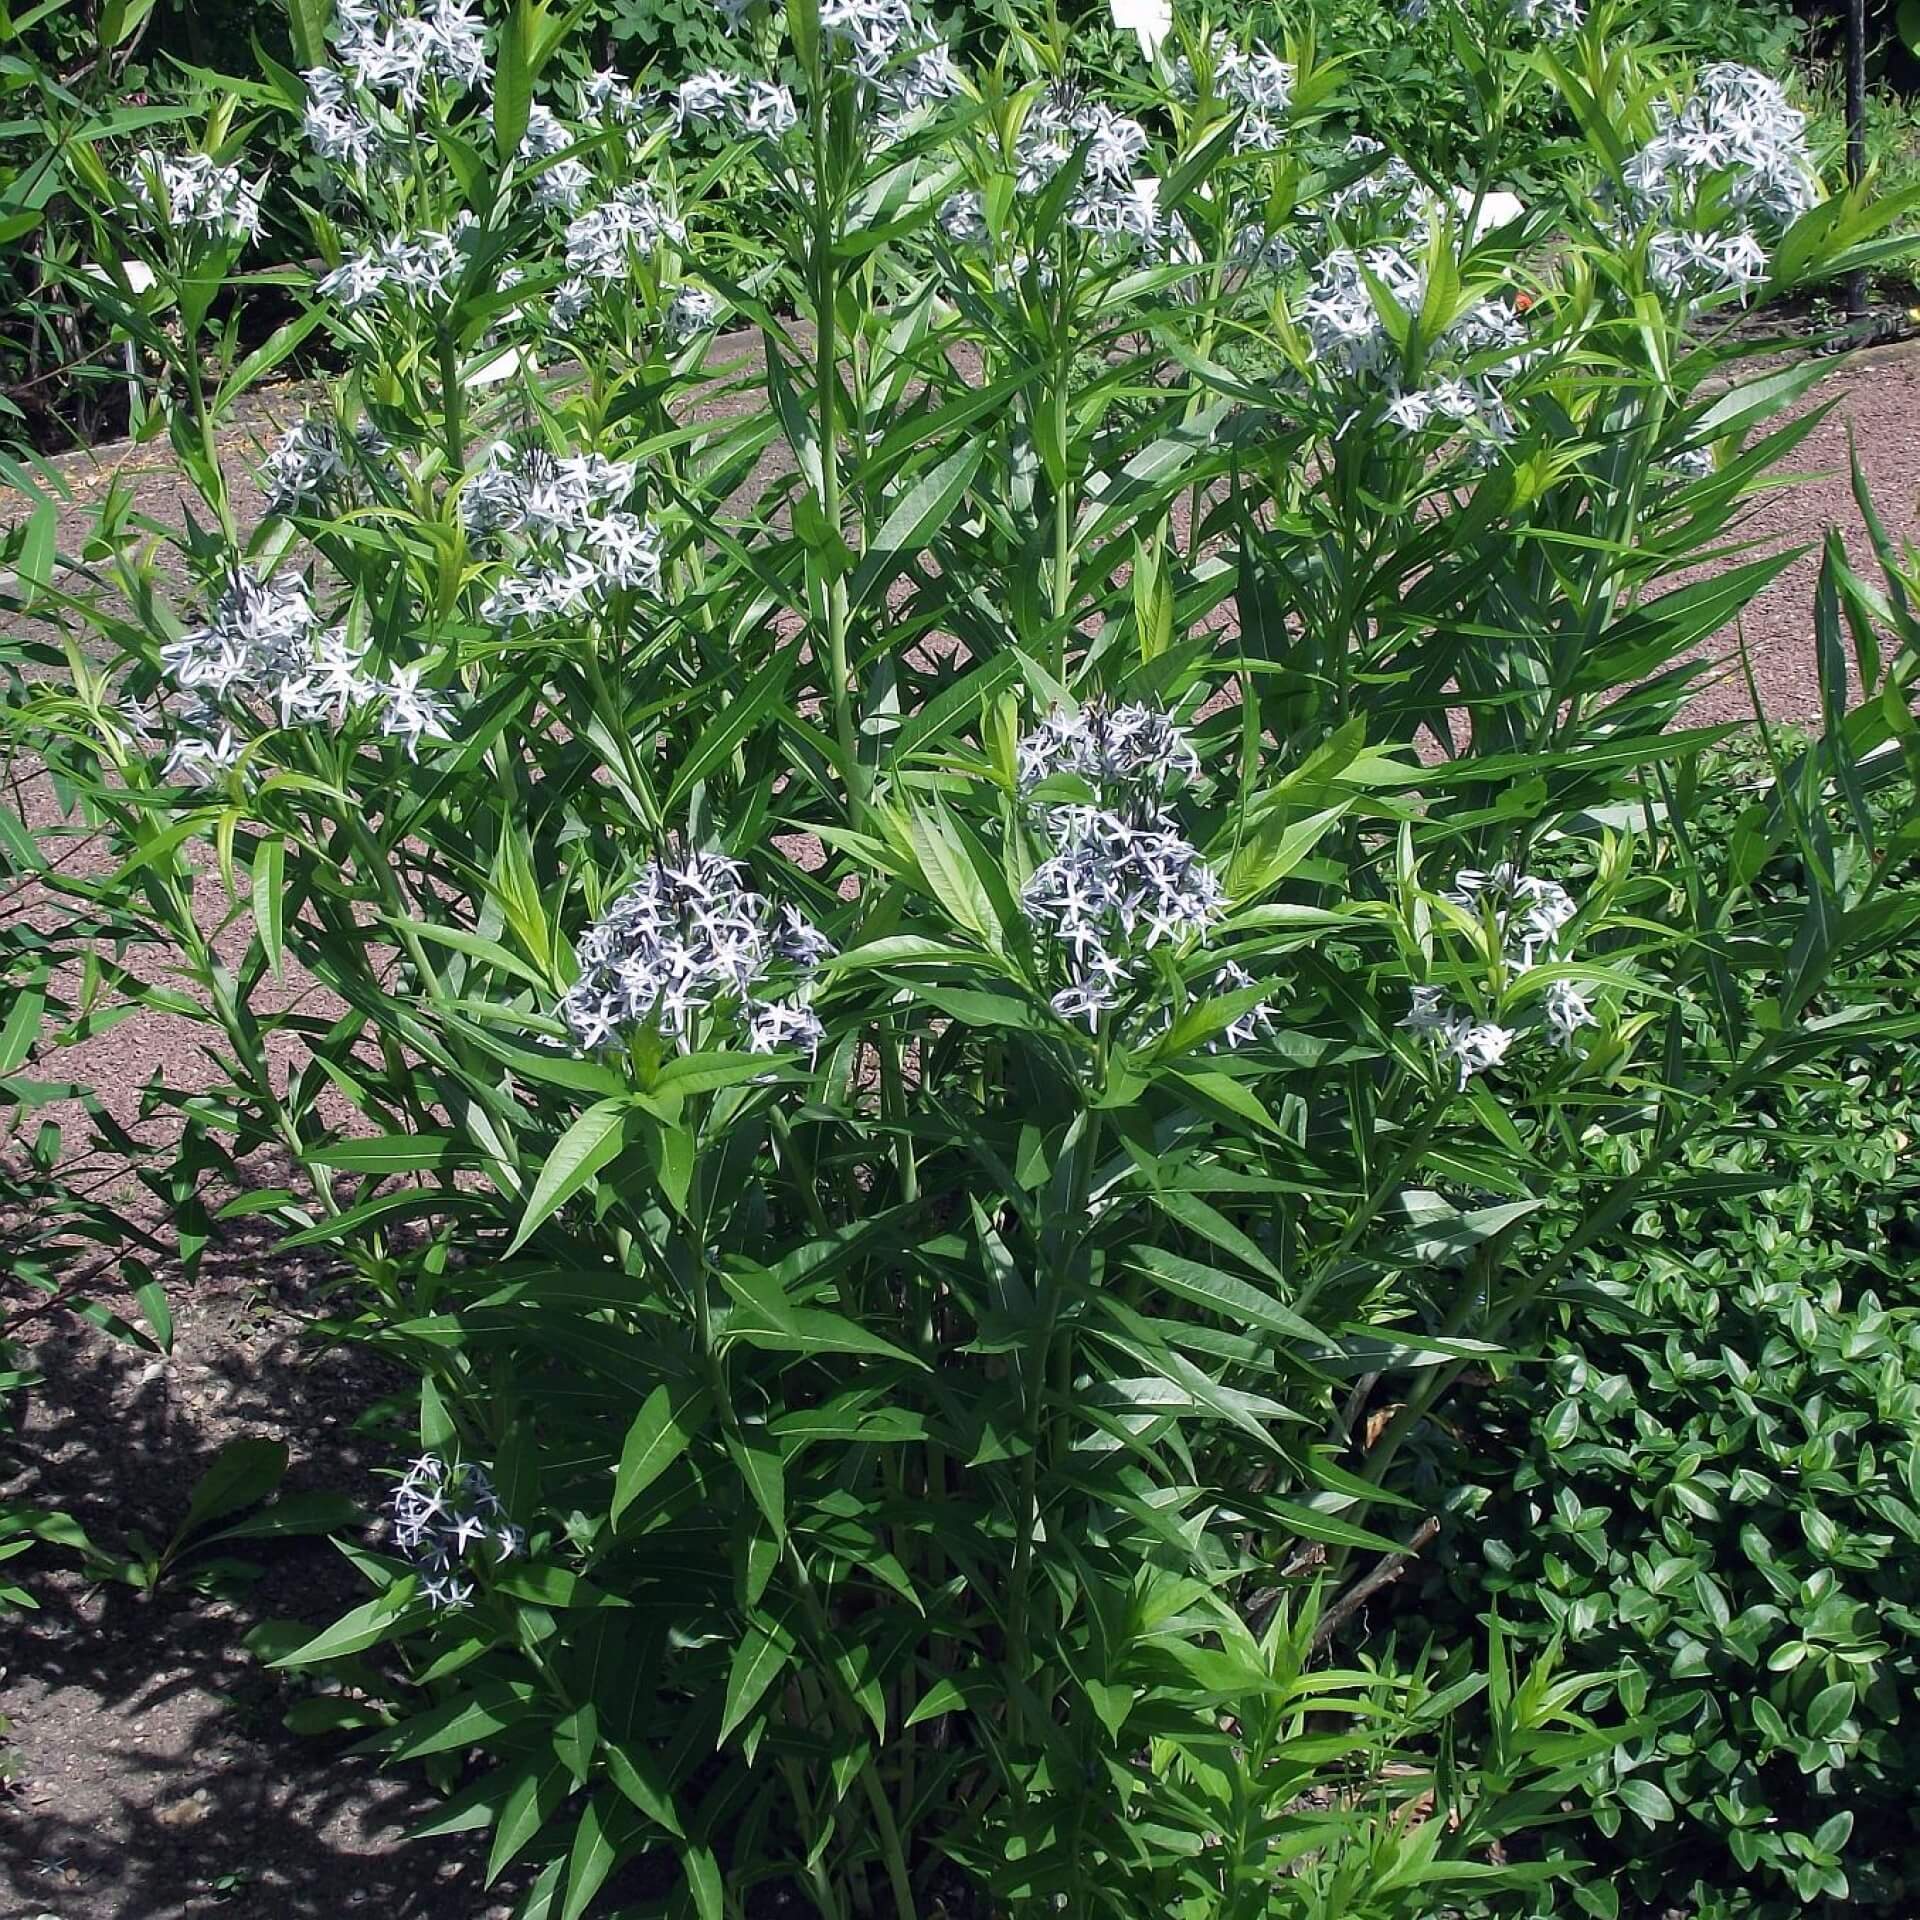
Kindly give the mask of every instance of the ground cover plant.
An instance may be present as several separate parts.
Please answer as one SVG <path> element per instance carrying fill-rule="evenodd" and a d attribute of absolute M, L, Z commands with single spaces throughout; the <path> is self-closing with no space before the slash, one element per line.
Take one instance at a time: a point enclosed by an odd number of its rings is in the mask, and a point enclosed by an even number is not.
<path fill-rule="evenodd" d="M 1915 1194 L 1906 1154 L 1914 1122 L 1907 1069 L 1912 932 L 1879 970 L 1832 984 L 1835 999 L 1875 1009 L 1833 1075 L 1793 1076 L 1697 1126 L 1685 1156 L 1693 1178 L 1588 1255 L 1585 1288 L 1546 1332 L 1547 1365 L 1520 1368 L 1455 1431 L 1474 1459 L 1434 1458 L 1435 1491 L 1462 1519 L 1435 1544 L 1421 1614 L 1442 1633 L 1458 1628 L 1444 1595 L 1499 1608 L 1521 1637 L 1563 1638 L 1586 1666 L 1647 1722 L 1631 1753 L 1647 1824 L 1624 1832 L 1606 1811 L 1584 1850 L 1618 1870 L 1611 1894 L 1583 1890 L 1583 1911 L 1674 1907 L 1711 1916 L 1797 1913 L 1828 1899 L 1868 1912 L 1905 1912 L 1916 1869 L 1911 1804 L 1915 1704 L 1914 1625 L 1904 1567 L 1919 1533 L 1920 1461 L 1913 1449 Z M 1743 836 L 1774 780 L 1772 760 L 1721 761 L 1719 796 L 1702 822 L 1706 857 L 1791 914 L 1805 901 L 1797 850 Z M 1819 820 L 1837 839 L 1839 862 L 1911 927 L 1914 844 L 1905 802 L 1866 788 L 1853 821 Z M 1897 603 L 1912 590 L 1911 566 L 1886 577 Z"/>
<path fill-rule="evenodd" d="M 1588 1251 L 1689 1181 L 1687 1112 L 1823 1070 L 1851 1039 L 1821 995 L 1876 968 L 1901 926 L 1808 822 L 1908 745 L 1914 652 L 1891 599 L 1838 574 L 1825 665 L 1832 723 L 1747 831 L 1801 848 L 1806 883 L 1789 919 L 1693 854 L 1703 733 L 1671 726 L 1721 631 L 1785 560 L 1739 553 L 1737 512 L 1807 432 L 1811 367 L 1744 373 L 1720 323 L 1749 299 L 1886 257 L 1901 202 L 1829 194 L 1779 86 L 1747 67 L 1665 68 L 1599 19 L 1535 15 L 1499 66 L 1458 42 L 1480 119 L 1454 175 L 1428 177 L 1342 120 L 1339 48 L 1144 19 L 1126 72 L 1080 72 L 1057 20 L 1014 15 L 990 65 L 967 65 L 899 3 L 742 11 L 730 63 L 657 95 L 618 72 L 573 73 L 565 19 L 531 3 L 497 22 L 441 0 L 424 13 L 343 7 L 309 70 L 233 85 L 188 146 L 68 132 L 70 178 L 96 226 L 89 299 L 170 376 L 145 415 L 196 496 L 181 530 L 140 521 L 111 493 L 81 551 L 54 554 L 52 502 L 22 468 L 5 725 L 116 854 L 103 879 L 37 876 L 89 947 L 79 1017 L 146 1005 L 203 1024 L 216 1084 L 148 1092 L 177 1121 L 184 1238 L 215 1201 L 340 1262 L 330 1336 L 372 1343 L 415 1369 L 379 1529 L 340 1538 L 370 1597 L 331 1627 L 263 1631 L 264 1656 L 352 1683 L 317 1714 L 432 1772 L 536 1915 L 635 1910 L 1273 1915 L 1545 1911 L 1581 1873 L 1567 1814 L 1643 1817 L 1642 1708 L 1491 1627 L 1382 1661 L 1335 1653 L 1342 1624 L 1426 1533 L 1425 1436 L 1468 1370 L 1535 1343 Z M 244 534 L 219 433 L 251 386 L 321 337 L 346 369 L 259 466 L 269 513 Z M 249 141 L 291 119 L 319 162 L 310 274 L 249 264 L 263 196 Z M 1509 195 L 1513 91 L 1551 86 L 1584 137 L 1524 206 Z M 300 312 L 255 345 L 246 302 L 293 295 Z M 296 964 L 332 997 L 274 1011 Z"/>

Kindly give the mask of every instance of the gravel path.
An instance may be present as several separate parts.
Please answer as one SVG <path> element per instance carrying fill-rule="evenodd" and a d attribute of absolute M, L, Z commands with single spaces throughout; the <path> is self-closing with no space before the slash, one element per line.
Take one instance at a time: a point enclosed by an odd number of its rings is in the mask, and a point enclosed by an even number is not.
<path fill-rule="evenodd" d="M 318 1624 L 356 1597 L 343 1563 L 321 1542 L 261 1548 L 259 1582 L 213 1607 L 181 1582 L 147 1600 L 61 1572 L 35 1575 L 45 1611 L 8 1624 L 0 1680 L 14 1788 L 0 1797 L 0 1913 L 23 1920 L 176 1920 L 213 1911 L 247 1920 L 377 1911 L 389 1920 L 479 1920 L 503 1908 L 477 1885 L 479 1853 L 461 1840 L 403 1847 L 403 1824 L 428 1802 L 412 1777 L 389 1778 L 279 1724 L 299 1694 L 238 1649 L 248 1623 L 286 1613 Z M 17 1470 L 0 1454 L 0 1492 L 72 1507 L 105 1545 L 133 1526 L 163 1537 L 183 1509 L 190 1482 L 222 1441 L 241 1433 L 284 1438 L 293 1452 L 292 1486 L 347 1487 L 377 1500 L 379 1463 L 353 1420 L 384 1385 L 356 1356 L 318 1352 L 299 1337 L 310 1275 L 261 1268 L 246 1241 L 227 1240 L 196 1288 L 173 1299 L 179 1342 L 163 1360 L 117 1346 L 82 1325 L 48 1334 L 38 1352 L 49 1383 L 28 1397 Z M 1753 604 L 1742 632 L 1768 716 L 1805 721 L 1820 712 L 1809 619 L 1819 537 L 1831 523 L 1873 577 L 1848 473 L 1849 436 L 1856 437 L 1873 497 L 1896 542 L 1920 540 L 1920 351 L 1909 346 L 1838 364 L 1805 404 L 1836 403 L 1798 456 L 1804 481 L 1759 503 L 1746 529 L 1757 540 L 1815 546 Z M 94 1082 L 118 1120 L 138 1126 L 141 1086 L 158 1071 L 177 1087 L 206 1074 L 192 1025 L 158 1018 L 129 1021 L 75 1051 L 62 1074 Z M 58 463 L 74 495 L 60 547 L 73 551 L 110 484 L 130 485 L 142 515 L 178 527 L 183 502 L 163 448 L 115 446 Z M 75 872 L 99 871 L 103 850 L 61 820 L 48 782 L 16 769 L 11 802 Z M 297 388 L 262 394 L 230 434 L 234 454 L 268 439 L 302 404 Z M 1724 667 L 1693 703 L 1691 720 L 1733 721 L 1752 717 L 1744 677 Z M 291 978 L 285 994 L 323 1005 L 312 981 Z M 169 1130 L 150 1123 L 144 1137 L 164 1156 Z M 31 911 L 25 895 L 0 903 L 0 914 Z"/>
<path fill-rule="evenodd" d="M 1843 361 L 1802 401 L 1803 408 L 1833 405 L 1795 455 L 1797 482 L 1761 498 L 1749 511 L 1742 533 L 1769 548 L 1806 545 L 1811 549 L 1756 597 L 1741 626 L 1766 718 L 1777 720 L 1818 720 L 1821 706 L 1811 629 L 1812 596 L 1820 562 L 1819 543 L 1829 525 L 1839 527 L 1854 565 L 1871 584 L 1880 580 L 1852 488 L 1849 447 L 1856 446 L 1874 506 L 1896 546 L 1920 544 L 1920 344 L 1907 343 Z M 1696 700 L 1688 717 L 1696 721 L 1748 721 L 1755 712 L 1743 675 L 1731 663 Z M 1733 635 L 1709 643 L 1709 652 L 1726 652 Z"/>

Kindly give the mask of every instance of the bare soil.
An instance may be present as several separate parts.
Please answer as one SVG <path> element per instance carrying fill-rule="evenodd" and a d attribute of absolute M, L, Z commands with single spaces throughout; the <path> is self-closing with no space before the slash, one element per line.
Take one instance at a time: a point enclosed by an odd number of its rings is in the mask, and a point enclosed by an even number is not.
<path fill-rule="evenodd" d="M 479 1885 L 484 1850 L 467 1840 L 409 1844 L 406 1830 L 433 1802 L 415 1775 L 384 1776 L 340 1742 L 294 1736 L 281 1719 L 307 1686 L 264 1669 L 239 1643 L 257 1621 L 294 1618 L 318 1627 L 363 1596 L 350 1566 L 325 1540 L 250 1544 L 259 1577 L 235 1596 L 207 1598 L 181 1576 L 147 1598 L 118 1583 L 95 1585 L 55 1554 L 31 1559 L 39 1612 L 5 1619 L 0 1645 L 0 1711 L 11 1724 L 0 1758 L 13 1783 L 0 1794 L 0 1920 L 165 1920 L 217 1912 L 243 1920 L 375 1911 L 392 1920 L 488 1920 L 509 1904 Z M 172 1298 L 178 1332 L 172 1354 L 160 1357 L 114 1342 L 84 1322 L 44 1320 L 34 1353 L 46 1383 L 27 1394 L 20 1433 L 0 1440 L 0 1495 L 72 1510 L 103 1549 L 122 1549 L 132 1531 L 164 1539 L 185 1508 L 192 1482 L 224 1441 L 241 1434 L 284 1439 L 292 1454 L 289 1488 L 349 1489 L 373 1512 L 401 1434 L 377 1409 L 399 1382 L 382 1379 L 364 1355 L 326 1348 L 307 1333 L 323 1273 L 267 1263 L 242 1235 L 228 1233 L 193 1286 Z M 1871 578 L 1871 559 L 1847 474 L 1851 443 L 1895 543 L 1920 539 L 1920 352 L 1890 347 L 1837 364 L 1806 404 L 1834 404 L 1798 460 L 1806 479 L 1758 504 L 1747 532 L 1767 541 L 1815 546 L 1750 608 L 1741 633 L 1711 643 L 1720 665 L 1693 705 L 1693 720 L 1751 720 L 1754 708 L 1733 642 L 1742 642 L 1768 718 L 1813 720 L 1820 704 L 1809 624 L 1819 537 L 1834 524 Z M 172 1136 L 165 1117 L 142 1115 L 141 1087 L 158 1072 L 176 1088 L 208 1073 L 187 1022 L 132 1019 L 82 1047 L 61 1070 L 94 1083 L 111 1111 L 163 1156 Z M 151 520 L 178 527 L 184 502 L 164 448 L 104 447 L 56 463 L 73 491 L 59 548 L 76 551 L 104 490 L 117 477 Z M 14 769 L 12 803 L 73 871 L 87 871 L 101 851 L 60 814 L 46 782 Z M 267 395 L 232 431 L 235 465 L 301 408 L 299 391 Z M 26 1304 L 0 1277 L 0 1317 Z M 313 981 L 289 978 L 289 999 L 320 994 Z M 31 912 L 30 899 L 0 900 L 0 914 Z"/>

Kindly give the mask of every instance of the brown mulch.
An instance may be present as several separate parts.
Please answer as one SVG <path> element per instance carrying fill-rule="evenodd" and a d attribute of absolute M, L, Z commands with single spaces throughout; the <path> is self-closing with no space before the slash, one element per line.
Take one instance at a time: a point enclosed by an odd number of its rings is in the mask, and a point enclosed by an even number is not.
<path fill-rule="evenodd" d="M 10 1619 L 0 1647 L 0 1765 L 14 1780 L 0 1795 L 0 1916 L 68 1920 L 168 1920 L 218 1911 L 245 1920 L 376 1911 L 395 1920 L 482 1920 L 507 1908 L 478 1885 L 484 1847 L 462 1840 L 406 1845 L 403 1832 L 433 1801 L 413 1773 L 385 1776 L 330 1743 L 288 1734 L 280 1718 L 306 1686 L 264 1670 L 239 1642 L 254 1621 L 287 1616 L 319 1626 L 362 1596 L 349 1566 L 324 1540 L 250 1545 L 259 1578 L 234 1596 L 210 1601 L 181 1578 L 147 1598 L 120 1584 L 94 1585 L 55 1555 L 28 1561 L 40 1612 Z M 262 1263 L 245 1239 L 229 1235 L 194 1286 L 173 1298 L 178 1342 L 164 1358 L 115 1343 L 85 1324 L 49 1325 L 34 1353 L 47 1382 L 27 1395 L 20 1435 L 0 1449 L 0 1494 L 72 1509 L 103 1548 L 121 1548 L 132 1529 L 162 1539 L 184 1509 L 191 1482 L 222 1442 L 241 1433 L 285 1439 L 293 1455 L 290 1487 L 346 1488 L 377 1505 L 389 1439 L 356 1423 L 391 1386 L 362 1355 L 327 1349 L 304 1337 L 316 1275 Z M 1894 348 L 1838 363 L 1807 404 L 1837 403 L 1798 456 L 1804 481 L 1757 504 L 1747 531 L 1774 542 L 1816 545 L 1749 609 L 1741 636 L 1769 718 L 1815 720 L 1820 704 L 1809 626 L 1819 536 L 1836 524 L 1862 569 L 1875 576 L 1848 478 L 1849 435 L 1855 436 L 1874 498 L 1896 541 L 1920 539 L 1920 350 Z M 60 1072 L 96 1085 L 111 1111 L 165 1154 L 168 1126 L 140 1119 L 140 1087 L 158 1072 L 174 1087 L 206 1082 L 194 1026 L 157 1017 L 128 1021 L 77 1049 Z M 177 527 L 183 502 L 163 448 L 116 446 L 58 462 L 75 495 L 59 544 L 72 552 L 112 478 L 134 487 L 140 512 Z M 300 410 L 298 388 L 264 395 L 231 432 L 236 460 Z M 1752 718 L 1744 677 L 1724 666 L 1694 702 L 1691 720 Z M 21 776 L 7 803 L 49 837 L 64 829 L 47 782 Z M 81 834 L 54 842 L 74 872 L 98 871 L 102 851 Z M 320 993 L 311 980 L 288 979 L 289 1000 Z"/>

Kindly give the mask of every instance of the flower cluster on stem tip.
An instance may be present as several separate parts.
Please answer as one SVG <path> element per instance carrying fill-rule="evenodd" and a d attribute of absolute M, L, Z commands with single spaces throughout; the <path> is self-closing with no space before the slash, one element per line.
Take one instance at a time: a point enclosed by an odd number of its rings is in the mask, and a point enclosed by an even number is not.
<path fill-rule="evenodd" d="M 548 107 L 536 103 L 530 107 L 526 128 L 517 150 L 517 160 L 532 171 L 531 196 L 536 207 L 571 212 L 579 207 L 594 184 L 591 171 L 579 157 L 562 157 L 576 142 L 576 137 Z"/>
<path fill-rule="evenodd" d="M 494 626 L 537 621 L 578 610 L 617 589 L 659 593 L 664 550 L 658 529 L 624 506 L 636 483 L 635 466 L 596 454 L 556 456 L 541 448 L 521 449 L 495 442 L 461 494 L 461 513 L 470 534 L 517 536 L 524 548 L 481 606 L 481 617 Z"/>
<path fill-rule="evenodd" d="M 1819 187 L 1805 138 L 1805 116 L 1788 104 L 1780 84 L 1754 69 L 1733 63 L 1713 63 L 1702 69 L 1694 93 L 1679 107 L 1663 101 L 1655 110 L 1655 133 L 1624 167 L 1626 213 L 1633 224 L 1653 226 L 1648 242 L 1648 269 L 1656 285 L 1674 296 L 1697 297 L 1724 291 L 1745 292 L 1765 281 L 1770 241 L 1816 202 Z M 1710 188 L 1719 196 L 1703 226 L 1702 195 Z"/>
<path fill-rule="evenodd" d="M 1149 137 L 1139 120 L 1116 112 L 1073 81 L 1059 81 L 1033 103 L 1021 127 L 1015 147 L 1016 187 L 1023 196 L 1038 193 L 1081 151 L 1081 172 L 1066 206 L 1067 223 L 1093 238 L 1131 248 L 1161 248 L 1173 235 L 1159 204 L 1160 178 L 1134 171 L 1148 151 Z"/>
<path fill-rule="evenodd" d="M 391 95 L 410 108 L 420 107 L 430 80 L 456 91 L 487 88 L 490 78 L 484 47 L 484 26 L 464 0 L 433 0 L 433 4 L 413 14 L 369 0 L 337 0 L 331 34 L 341 63 L 360 87 L 370 93 Z"/>
<path fill-rule="evenodd" d="M 349 256 L 320 279 L 317 290 L 349 312 L 380 306 L 392 311 L 414 307 L 430 310 L 446 306 L 466 259 L 454 235 L 429 229 L 409 235 L 394 234 L 374 247 Z"/>
<path fill-rule="evenodd" d="M 1408 315 L 1418 315 L 1426 296 L 1426 273 L 1400 246 L 1382 242 L 1358 253 L 1344 247 L 1330 251 L 1321 262 L 1295 310 L 1315 371 L 1339 385 L 1385 388 L 1384 418 L 1402 431 L 1419 432 L 1437 420 L 1475 428 L 1490 442 L 1509 440 L 1514 423 L 1501 386 L 1527 364 L 1525 326 L 1513 309 L 1497 298 L 1477 301 L 1449 325 L 1424 351 L 1424 381 L 1411 387 L 1402 384 L 1402 349 L 1383 317 L 1379 302 L 1387 299 Z"/>
<path fill-rule="evenodd" d="M 1166 805 L 1175 784 L 1198 773 L 1198 758 L 1182 730 L 1165 714 L 1141 705 L 1115 706 L 1093 699 L 1074 712 L 1056 708 L 1019 743 L 1016 753 L 1021 790 L 1035 797 L 1055 851 L 1034 870 L 1021 893 L 1024 911 L 1057 943 L 1067 982 L 1049 1000 L 1057 1017 L 1098 1030 L 1099 1019 L 1152 977 L 1148 955 L 1161 944 L 1179 947 L 1203 939 L 1225 908 L 1225 890 L 1203 855 L 1184 837 Z M 1037 790 L 1062 775 L 1086 782 L 1093 803 L 1052 801 Z M 1267 1029 L 1263 1007 L 1236 1018 L 1224 1037 L 1236 1045 Z M 1230 961 L 1213 977 L 1215 991 L 1231 991 L 1252 983 L 1242 969 Z"/>
<path fill-rule="evenodd" d="M 791 906 L 778 905 L 744 885 L 741 863 L 718 854 L 696 851 L 648 862 L 639 879 L 583 935 L 578 945 L 579 975 L 557 1008 L 579 1050 L 589 1052 L 616 1045 L 625 1029 L 653 1024 L 664 1038 L 689 1046 L 696 1020 L 707 1015 L 744 1029 L 747 1051 L 816 1050 L 825 1034 L 802 994 L 807 976 L 834 951 L 832 943 Z M 788 998 L 774 998 L 762 991 L 775 975 L 787 975 Z"/>
<path fill-rule="evenodd" d="M 637 182 L 620 189 L 611 198 L 574 216 L 564 234 L 568 271 L 590 281 L 606 283 L 627 279 L 638 261 L 650 260 L 664 244 L 686 245 L 685 224 L 663 204 L 649 186 Z"/>
<path fill-rule="evenodd" d="M 646 111 L 647 101 L 617 69 L 607 68 L 590 73 L 580 84 L 579 96 L 582 116 L 603 126 L 631 126 L 638 123 Z"/>
<path fill-rule="evenodd" d="M 1521 974 L 1555 957 L 1561 935 L 1578 912 L 1570 893 L 1556 881 L 1523 873 L 1510 861 L 1488 870 L 1463 869 L 1441 897 L 1461 911 L 1489 920 L 1508 972 Z M 1441 1053 L 1452 1060 L 1462 1090 L 1472 1077 L 1502 1063 L 1519 1033 L 1452 1004 L 1442 986 L 1416 984 L 1402 1028 L 1433 1039 Z M 1574 982 L 1556 977 L 1546 988 L 1542 1015 L 1547 1032 L 1563 1049 L 1571 1050 L 1579 1030 L 1599 1024 L 1586 996 Z"/>
<path fill-rule="evenodd" d="M 1510 14 L 1515 21 L 1536 31 L 1544 38 L 1557 40 L 1566 38 L 1579 30 L 1585 19 L 1584 0 L 1510 0 Z"/>
<path fill-rule="evenodd" d="M 1295 67 L 1258 41 L 1244 51 L 1226 34 L 1216 34 L 1211 44 L 1211 91 L 1217 99 L 1240 109 L 1242 117 L 1234 138 L 1237 151 L 1270 151 L 1280 149 L 1286 137 L 1285 120 L 1291 104 L 1297 75 Z M 1199 88 L 1191 62 L 1184 54 L 1175 65 L 1173 80 L 1175 91 L 1187 100 L 1196 97 Z"/>
<path fill-rule="evenodd" d="M 308 414 L 288 428 L 263 463 L 257 475 L 267 513 L 286 515 L 308 510 L 331 511 L 343 502 L 357 473 L 390 453 L 386 441 L 370 422 L 362 421 L 346 436 L 331 419 Z"/>
<path fill-rule="evenodd" d="M 234 572 L 217 599 L 206 624 L 160 647 L 160 662 L 176 686 L 208 703 L 192 711 L 202 718 L 217 715 L 223 723 L 221 740 L 211 742 L 188 735 L 176 743 L 164 771 L 203 782 L 238 759 L 231 721 L 238 718 L 246 728 L 326 724 L 338 727 L 357 711 L 378 706 L 383 734 L 402 739 L 414 759 L 424 738 L 448 738 L 449 706 L 442 697 L 418 686 L 419 668 L 402 668 L 384 678 L 367 670 L 365 650 L 354 643 L 344 627 L 323 627 L 301 582 Z"/>
<path fill-rule="evenodd" d="M 1522 873 L 1512 862 L 1502 862 L 1489 870 L 1463 869 L 1441 897 L 1465 913 L 1490 916 L 1509 965 L 1520 971 L 1534 966 L 1541 954 L 1550 952 L 1563 929 L 1578 912 L 1569 892 L 1556 881 Z"/>
<path fill-rule="evenodd" d="M 831 45 L 872 89 L 879 103 L 896 115 L 909 113 L 951 95 L 958 88 L 948 47 L 919 22 L 908 0 L 822 0 L 819 10 L 819 27 Z"/>
<path fill-rule="evenodd" d="M 524 1553 L 527 1540 L 522 1529 L 510 1522 L 486 1472 L 472 1463 L 454 1464 L 430 1452 L 412 1462 L 390 1498 L 391 1527 L 396 1544 L 420 1574 L 422 1595 L 436 1611 L 469 1606 L 477 1589 L 469 1573 L 476 1562 L 496 1564 Z"/>
<path fill-rule="evenodd" d="M 146 225 L 231 239 L 257 238 L 261 223 L 261 183 L 247 180 L 238 163 L 223 164 L 198 151 L 170 157 L 148 148 L 135 156 L 129 181 L 132 203 Z"/>
<path fill-rule="evenodd" d="M 335 499 L 348 478 L 348 466 L 337 436 L 329 422 L 305 418 L 290 428 L 268 457 L 259 476 L 268 512 L 284 513 L 310 506 L 325 506 Z"/>
<path fill-rule="evenodd" d="M 1056 776 L 1071 775 L 1084 779 L 1103 802 L 1123 806 L 1145 791 L 1158 799 L 1176 779 L 1197 777 L 1199 760 L 1183 731 L 1165 712 L 1139 704 L 1115 705 L 1092 699 L 1076 710 L 1055 707 L 1016 745 L 1017 774 L 1023 793 Z"/>

